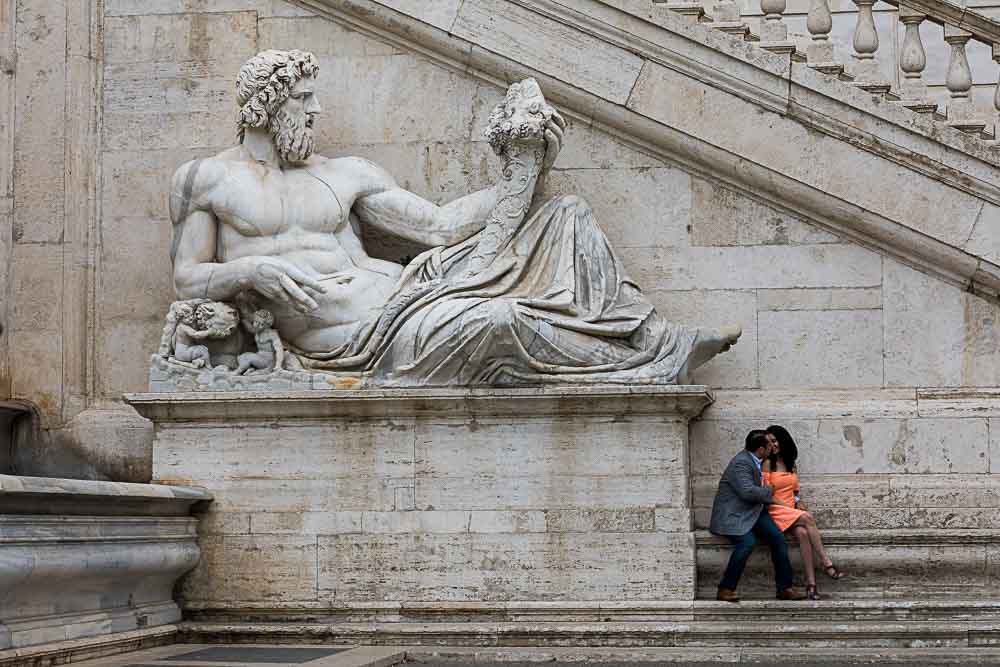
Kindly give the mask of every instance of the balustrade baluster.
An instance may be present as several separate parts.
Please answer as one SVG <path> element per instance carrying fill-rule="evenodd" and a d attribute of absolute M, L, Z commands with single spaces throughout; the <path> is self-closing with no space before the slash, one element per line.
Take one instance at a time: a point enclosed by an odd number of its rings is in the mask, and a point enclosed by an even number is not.
<path fill-rule="evenodd" d="M 986 120 L 975 110 L 970 92 L 973 81 L 966 53 L 966 45 L 973 35 L 969 32 L 946 24 L 944 28 L 944 40 L 952 47 L 946 79 L 946 85 L 950 93 L 950 98 L 947 111 L 948 125 L 969 133 L 978 133 L 985 128 Z"/>
<path fill-rule="evenodd" d="M 889 82 L 885 81 L 880 72 L 875 57 L 879 45 L 879 41 L 872 10 L 875 0 L 852 0 L 858 8 L 857 21 L 853 37 L 854 61 L 851 73 L 855 78 L 853 85 L 873 93 L 887 93 L 890 88 Z"/>
<path fill-rule="evenodd" d="M 900 105 L 919 113 L 933 113 L 938 107 L 928 96 L 927 87 L 921 77 L 926 65 L 926 56 L 919 30 L 920 24 L 926 19 L 927 15 L 900 4 L 898 11 L 898 18 L 906 26 L 900 56 L 900 68 L 904 74 L 900 87 Z"/>
<path fill-rule="evenodd" d="M 812 0 L 807 17 L 807 28 L 812 38 L 811 42 L 807 48 L 807 62 L 810 67 L 830 74 L 840 74 L 843 70 L 843 65 L 836 62 L 833 43 L 829 40 L 829 34 L 832 28 L 832 17 L 829 7 L 828 0 Z"/>
<path fill-rule="evenodd" d="M 760 28 L 760 47 L 775 53 L 785 53 L 792 54 L 795 50 L 795 44 L 788 39 L 788 29 L 783 20 L 783 14 L 786 8 L 786 0 L 760 0 L 761 10 L 764 15 Z"/>

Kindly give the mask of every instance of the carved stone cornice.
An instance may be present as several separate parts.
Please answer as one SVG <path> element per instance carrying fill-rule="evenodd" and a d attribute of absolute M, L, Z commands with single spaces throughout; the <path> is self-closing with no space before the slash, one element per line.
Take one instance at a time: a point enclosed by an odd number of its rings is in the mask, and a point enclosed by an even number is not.
<path fill-rule="evenodd" d="M 297 4 L 371 36 L 425 56 L 441 65 L 499 85 L 529 75 L 538 79 L 549 99 L 570 115 L 684 169 L 722 183 L 959 286 L 991 297 L 1000 293 L 1000 266 L 968 245 L 972 230 L 980 216 L 989 216 L 1000 203 L 1000 158 L 983 142 L 935 123 L 926 117 L 875 100 L 871 95 L 729 36 L 675 18 L 644 0 L 473 0 L 448 10 L 438 6 L 383 0 L 296 0 Z M 724 92 L 774 115 L 811 137 L 817 133 L 853 147 L 836 155 L 819 155 L 821 163 L 803 171 L 803 156 L 753 148 L 728 139 L 749 127 L 747 116 L 733 120 L 734 109 L 708 107 L 700 125 L 677 123 L 667 82 L 672 74 Z M 921 212 L 891 186 L 876 196 L 852 166 L 852 160 L 872 158 L 886 161 L 879 174 L 903 169 L 932 187 L 945 186 L 957 196 L 975 197 L 978 208 L 961 221 L 935 214 L 934 205 Z M 557 32 L 618 53 L 628 66 L 618 67 L 605 87 L 588 85 L 595 75 L 588 64 L 559 60 L 559 47 L 545 47 Z M 501 20 L 508 13 L 518 19 L 502 27 L 517 27 L 530 49 L 500 31 L 469 29 L 475 13 Z M 770 143 L 777 147 L 795 141 L 779 127 Z"/>

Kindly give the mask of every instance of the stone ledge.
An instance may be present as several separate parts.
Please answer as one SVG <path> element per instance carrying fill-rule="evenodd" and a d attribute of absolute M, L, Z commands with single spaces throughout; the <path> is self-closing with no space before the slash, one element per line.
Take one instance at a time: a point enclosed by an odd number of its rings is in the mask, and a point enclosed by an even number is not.
<path fill-rule="evenodd" d="M 822 534 L 831 558 L 847 576 L 839 581 L 831 581 L 817 568 L 817 581 L 821 593 L 832 599 L 899 599 L 920 596 L 926 599 L 971 598 L 982 600 L 995 598 L 1000 586 L 996 558 L 1000 550 L 1000 530 L 895 529 L 891 530 L 823 530 Z M 729 558 L 730 546 L 727 539 L 696 530 L 696 559 L 698 571 L 698 596 L 704 599 L 714 598 L 716 586 Z M 759 545 L 749 562 L 739 589 L 744 597 L 768 598 L 774 595 L 773 569 L 765 545 Z M 797 542 L 789 538 L 789 552 L 797 577 L 801 583 L 802 566 Z"/>
<path fill-rule="evenodd" d="M 244 607 L 237 600 L 228 605 L 189 603 L 185 610 L 187 620 L 196 623 L 226 624 L 231 623 L 314 623 L 479 622 L 523 623 L 528 622 L 627 622 L 636 621 L 679 622 L 732 620 L 752 615 L 762 620 L 787 621 L 792 614 L 799 621 L 851 622 L 868 620 L 925 621 L 939 620 L 1000 621 L 1000 601 L 989 599 L 960 599 L 938 600 L 908 599 L 887 600 L 861 598 L 804 603 L 769 600 L 746 600 L 738 606 L 709 600 L 666 602 L 633 601 L 567 602 L 532 601 L 500 602 L 391 602 L 357 603 L 317 602 L 312 604 L 296 603 L 275 603 L 268 609 Z"/>
<path fill-rule="evenodd" d="M 524 623 L 487 622 L 389 623 L 181 623 L 180 640 L 188 642 L 310 642 L 331 641 L 377 645 L 399 644 L 461 646 L 593 646 L 643 647 L 652 645 L 666 647 L 804 647 L 817 646 L 922 648 L 927 646 L 965 648 L 987 645 L 998 626 L 994 623 L 965 621 L 902 622 L 893 620 L 854 622 L 799 622 L 793 619 L 769 624 L 763 629 L 753 623 L 754 616 L 748 615 L 736 621 L 666 622 L 660 621 L 610 622 L 546 622 Z"/>
<path fill-rule="evenodd" d="M 187 516 L 193 505 L 210 501 L 213 496 L 203 489 L 177 486 L 5 475 L 0 475 L 0 515 L 88 515 L 104 517 L 111 516 Z"/>
<path fill-rule="evenodd" d="M 90 637 L 35 646 L 4 650 L 0 650 L 0 667 L 43 667 L 110 656 L 173 643 L 177 637 L 178 625 L 167 625 L 159 627 L 118 633 L 96 637 Z"/>
<path fill-rule="evenodd" d="M 675 414 L 693 417 L 713 401 L 712 393 L 703 385 L 626 386 L 622 385 L 562 385 L 555 387 L 515 388 L 443 388 L 350 390 L 332 391 L 145 393 L 126 394 L 124 399 L 142 415 L 158 424 L 195 421 L 231 421 L 236 422 L 323 418 L 355 419 L 360 418 L 467 415 L 472 416 L 603 416 Z"/>
<path fill-rule="evenodd" d="M 992 648 L 885 648 L 854 649 L 841 647 L 813 648 L 798 647 L 795 651 L 783 654 L 767 649 L 732 646 L 713 648 L 642 647 L 630 648 L 584 647 L 521 647 L 483 648 L 408 646 L 399 648 L 405 651 L 407 659 L 416 662 L 453 662 L 457 664 L 526 663 L 555 663 L 632 664 L 655 663 L 661 665 L 669 663 L 756 663 L 801 665 L 805 663 L 862 664 L 965 664 L 980 665 L 1000 662 L 1000 650 Z"/>

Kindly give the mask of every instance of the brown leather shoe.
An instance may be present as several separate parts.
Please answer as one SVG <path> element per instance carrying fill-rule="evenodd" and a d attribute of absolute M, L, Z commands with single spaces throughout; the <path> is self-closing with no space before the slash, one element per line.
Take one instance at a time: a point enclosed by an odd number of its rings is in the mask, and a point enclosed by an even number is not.
<path fill-rule="evenodd" d="M 738 603 L 740 599 L 735 590 L 732 590 L 719 587 L 717 594 L 717 600 L 734 603 Z"/>
<path fill-rule="evenodd" d="M 806 599 L 807 595 L 803 590 L 795 587 L 790 587 L 776 594 L 776 599 L 780 600 L 797 601 Z"/>

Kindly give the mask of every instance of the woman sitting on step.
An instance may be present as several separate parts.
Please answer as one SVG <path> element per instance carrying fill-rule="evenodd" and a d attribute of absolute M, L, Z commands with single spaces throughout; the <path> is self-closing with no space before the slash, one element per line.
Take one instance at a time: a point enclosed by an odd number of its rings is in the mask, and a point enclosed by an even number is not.
<path fill-rule="evenodd" d="M 813 517 L 799 498 L 799 482 L 796 470 L 797 448 L 793 439 L 786 429 L 778 425 L 771 425 L 766 430 L 768 440 L 777 443 L 777 452 L 762 463 L 763 483 L 773 488 L 774 498 L 784 501 L 788 505 L 768 504 L 769 513 L 779 529 L 786 533 L 794 534 L 798 541 L 805 572 L 807 598 L 814 600 L 820 599 L 816 584 L 814 558 L 818 557 L 826 575 L 835 580 L 843 576 L 826 553 L 819 530 Z"/>

